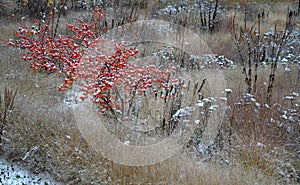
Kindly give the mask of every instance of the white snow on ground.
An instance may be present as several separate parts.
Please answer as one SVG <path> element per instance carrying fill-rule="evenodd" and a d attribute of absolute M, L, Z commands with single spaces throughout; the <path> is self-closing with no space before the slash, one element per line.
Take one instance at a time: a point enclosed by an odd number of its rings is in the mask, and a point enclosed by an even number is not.
<path fill-rule="evenodd" d="M 54 181 L 50 176 L 45 174 L 41 174 L 37 175 L 32 173 L 25 169 L 14 163 L 11 163 L 1 158 L 0 159 L 0 185 L 50 185 L 54 184 L 56 185 L 61 183 L 59 183 Z"/>

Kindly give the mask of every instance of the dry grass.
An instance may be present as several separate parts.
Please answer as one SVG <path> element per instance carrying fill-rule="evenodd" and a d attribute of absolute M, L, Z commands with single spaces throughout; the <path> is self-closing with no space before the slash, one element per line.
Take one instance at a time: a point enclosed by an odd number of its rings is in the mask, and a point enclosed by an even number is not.
<path fill-rule="evenodd" d="M 24 26 L 28 28 L 31 28 L 31 26 L 36 26 L 34 22 L 28 17 L 24 16 L 22 20 L 19 20 L 16 18 L 13 19 L 5 18 L 0 19 L 1 26 L 0 27 L 1 34 L 0 39 L 1 43 L 9 39 L 16 39 L 16 35 L 15 33 L 19 28 Z M 76 11 L 71 11 L 65 16 L 61 15 L 61 16 L 58 22 L 57 34 L 64 34 L 68 32 L 69 32 L 69 30 L 66 26 L 67 23 L 74 23 L 78 17 L 87 14 L 87 11 L 80 11 L 74 12 Z M 57 24 L 57 19 L 55 19 L 54 24 L 54 28 Z"/>
<path fill-rule="evenodd" d="M 205 161 L 194 153 L 189 153 L 191 149 L 184 149 L 171 158 L 158 164 L 141 167 L 133 167 L 116 164 L 106 159 L 92 149 L 85 140 L 77 127 L 72 110 L 64 103 L 65 95 L 58 92 L 57 88 L 62 79 L 43 73 L 33 73 L 27 64 L 20 59 L 21 54 L 18 50 L 14 50 L 1 46 L 0 57 L 0 90 L 6 86 L 12 89 L 19 88 L 15 103 L 15 108 L 12 121 L 5 127 L 3 149 L 7 158 L 25 165 L 34 172 L 48 172 L 61 182 L 67 184 L 202 184 L 206 185 L 221 184 L 281 184 L 286 183 L 275 173 L 279 161 L 289 160 L 297 166 L 296 152 L 291 146 L 290 150 L 285 146 L 292 143 L 288 139 L 300 139 L 295 126 L 295 134 L 285 134 L 284 130 L 271 126 L 263 125 L 263 120 L 256 116 L 254 108 L 246 109 L 235 106 L 234 101 L 239 100 L 241 96 L 246 90 L 244 76 L 240 67 L 224 71 L 226 78 L 225 86 L 233 90 L 232 96 L 228 96 L 229 104 L 236 108 L 236 112 L 228 114 L 228 118 L 233 114 L 235 119 L 230 121 L 217 119 L 215 124 L 221 124 L 222 120 L 233 131 L 230 139 L 235 139 L 236 146 L 232 148 L 230 155 L 221 154 L 211 160 Z M 297 66 L 291 66 L 292 72 L 284 73 L 281 65 L 276 73 L 273 95 L 274 100 L 286 107 L 291 106 L 281 98 L 293 92 L 297 92 L 295 85 L 298 70 Z M 208 44 L 215 53 L 236 58 L 234 54 L 235 49 L 229 44 L 231 37 L 229 33 L 221 32 L 207 36 Z M 263 95 L 266 87 L 263 83 L 268 80 L 269 68 L 260 68 L 258 72 L 259 76 L 258 83 L 261 88 L 261 96 L 256 97 L 257 102 L 263 102 Z M 11 30 L 16 30 L 19 23 L 13 23 L 0 27 L 2 40 L 15 37 Z M 260 114 L 266 118 L 271 117 L 280 119 L 280 113 L 266 110 Z M 199 81 L 204 77 L 196 72 L 185 75 L 186 82 L 190 79 L 198 79 Z M 272 12 L 282 18 L 285 10 L 282 5 L 276 5 L 277 12 Z M 203 93 L 204 96 L 209 96 L 212 91 L 217 90 L 206 88 Z M 60 25 L 70 20 L 74 15 L 70 14 L 68 18 L 62 18 Z M 147 111 L 154 111 L 154 103 L 150 102 Z M 221 163 L 218 157 L 224 157 L 221 161 L 228 160 L 229 164 Z M 194 101 L 189 94 L 185 103 Z M 214 77 L 211 88 L 216 85 L 218 80 Z M 268 22 L 270 25 L 274 23 L 273 14 Z M 119 136 L 124 135 L 123 130 L 117 130 Z M 265 147 L 256 146 L 258 142 L 264 144 Z M 276 146 L 279 151 L 271 153 Z M 264 158 L 268 153 L 271 158 Z M 66 31 L 61 27 L 60 32 Z M 268 160 L 272 158 L 277 160 Z M 129 138 L 121 138 L 125 140 Z"/>
<path fill-rule="evenodd" d="M 255 169 L 250 169 L 246 170 L 239 168 L 241 167 L 220 166 L 217 164 L 210 164 L 199 162 L 199 159 L 191 158 L 185 154 L 177 154 L 176 156 L 159 164 L 143 167 L 132 167 L 116 165 L 113 168 L 109 173 L 111 177 L 114 177 L 119 180 L 118 183 L 121 184 L 190 184 L 208 185 L 227 184 L 274 184 L 277 182 L 268 177 L 263 175 Z"/>
<path fill-rule="evenodd" d="M 274 85 L 274 99 L 276 100 L 280 100 L 285 96 L 289 95 L 293 92 L 297 92 L 297 87 L 298 67 L 295 65 L 290 65 L 291 72 L 288 73 L 284 71 L 285 64 L 284 66 L 280 64 L 277 69 L 276 74 Z M 246 92 L 245 82 L 243 79 L 245 78 L 242 72 L 242 67 L 240 66 L 235 67 L 237 68 L 227 70 L 226 73 L 226 78 L 227 86 L 236 90 L 240 93 L 245 92 Z M 258 84 L 260 84 L 262 91 L 266 90 L 267 84 L 263 82 L 267 82 L 269 77 L 270 72 L 270 68 L 269 66 L 267 67 L 262 67 L 258 69 Z"/>
<path fill-rule="evenodd" d="M 274 184 L 278 183 L 273 177 L 267 176 L 261 170 L 251 166 L 244 167 L 236 166 L 227 166 L 211 163 L 206 163 L 199 162 L 197 158 L 189 158 L 184 151 L 179 153 L 174 157 L 159 164 L 142 167 L 132 167 L 115 164 L 110 162 L 91 149 L 85 141 L 75 125 L 71 110 L 63 105 L 64 95 L 57 92 L 58 78 L 49 78 L 47 74 L 33 74 L 26 64 L 14 57 L 19 55 L 18 51 L 12 51 L 6 48 L 6 58 L 2 58 L 1 65 L 5 66 L 1 71 L 1 78 L 6 80 L 1 82 L 1 87 L 8 85 L 11 87 L 19 87 L 19 92 L 16 98 L 14 117 L 14 121 L 8 126 L 5 132 L 6 141 L 4 149 L 7 157 L 11 160 L 19 161 L 28 166 L 33 172 L 48 172 L 63 183 L 70 184 L 89 184 L 93 182 L 97 184 L 105 182 L 115 184 L 135 184 L 139 183 L 146 184 L 152 183 L 159 184 L 177 184 L 181 183 L 186 184 L 252 184 L 256 183 L 263 184 Z M 235 75 L 238 71 L 230 71 L 228 74 L 230 80 L 236 87 L 236 83 L 240 82 Z M 36 145 L 38 150 L 33 150 L 27 158 L 23 160 L 27 152 L 34 148 Z"/>
<path fill-rule="evenodd" d="M 288 3 L 279 2 L 273 3 L 268 2 L 262 3 L 256 3 L 248 4 L 242 3 L 229 5 L 230 8 L 224 14 L 223 19 L 220 23 L 220 31 L 212 35 L 208 34 L 206 40 L 208 44 L 214 52 L 221 55 L 225 55 L 228 59 L 237 60 L 238 58 L 238 53 L 235 47 L 231 44 L 233 27 L 233 20 L 234 20 L 236 28 L 245 27 L 245 21 L 248 28 L 253 27 L 258 30 L 258 14 L 262 15 L 262 12 L 264 12 L 265 16 L 260 23 L 260 27 L 261 33 L 269 32 L 270 28 L 278 30 L 282 30 L 286 27 L 288 15 L 288 11 L 292 10 L 296 11 L 298 6 L 297 2 L 293 1 Z M 294 24 L 293 23 L 294 28 L 299 27 L 300 23 L 300 18 L 293 18 Z M 235 11 L 235 6 L 239 6 L 241 7 Z M 247 13 L 245 18 L 245 11 L 245 9 Z"/>
<path fill-rule="evenodd" d="M 266 98 L 267 87 L 266 83 L 270 69 L 268 67 L 259 69 L 258 87 L 254 97 L 251 99 L 252 95 L 245 95 L 246 90 L 241 71 L 241 69 L 234 69 L 227 74 L 228 87 L 232 87 L 233 93 L 227 98 L 229 99 L 228 104 L 231 108 L 227 114 L 229 122 L 225 123 L 223 131 L 231 136 L 227 136 L 227 144 L 233 146 L 232 160 L 236 160 L 246 168 L 252 168 L 259 169 L 270 175 L 275 175 L 281 167 L 279 167 L 283 161 L 291 161 L 291 163 L 298 161 L 296 156 L 299 151 L 297 149 L 299 134 L 299 126 L 295 123 L 285 122 L 282 118 L 284 110 L 290 110 L 295 107 L 288 101 L 282 98 L 295 92 L 297 92 L 296 86 L 290 84 L 289 79 L 292 83 L 296 82 L 298 74 L 297 68 L 292 68 L 290 73 L 283 72 L 281 64 L 276 74 L 273 97 L 270 105 L 271 109 L 265 104 Z M 290 124 L 293 129 L 289 130 Z M 295 100 L 299 102 L 299 98 Z M 299 111 L 299 107 L 295 109 Z M 298 168 L 296 164 L 294 168 Z"/>

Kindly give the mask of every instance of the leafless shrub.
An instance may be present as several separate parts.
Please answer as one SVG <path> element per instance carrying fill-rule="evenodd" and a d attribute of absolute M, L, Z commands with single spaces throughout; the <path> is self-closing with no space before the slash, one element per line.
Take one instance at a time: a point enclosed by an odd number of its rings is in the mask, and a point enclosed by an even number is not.
<path fill-rule="evenodd" d="M 254 25 L 250 26 L 248 25 L 247 16 L 247 12 L 245 11 L 244 25 L 239 27 L 238 28 L 233 21 L 233 30 L 232 34 L 234 39 L 234 42 L 238 50 L 240 64 L 243 66 L 243 73 L 245 77 L 245 82 L 247 86 L 247 93 L 254 94 L 258 91 L 257 90 L 258 68 L 262 65 L 271 65 L 271 70 L 269 76 L 267 93 L 266 100 L 269 103 L 272 96 L 272 92 L 275 79 L 275 76 L 278 64 L 282 55 L 282 51 L 287 43 L 288 42 L 288 38 L 291 32 L 290 27 L 291 18 L 292 17 L 288 16 L 285 27 L 283 31 L 277 30 L 277 27 L 275 23 L 274 29 L 270 29 L 268 32 L 262 33 L 261 29 L 262 15 L 259 13 L 257 16 L 257 26 Z"/>

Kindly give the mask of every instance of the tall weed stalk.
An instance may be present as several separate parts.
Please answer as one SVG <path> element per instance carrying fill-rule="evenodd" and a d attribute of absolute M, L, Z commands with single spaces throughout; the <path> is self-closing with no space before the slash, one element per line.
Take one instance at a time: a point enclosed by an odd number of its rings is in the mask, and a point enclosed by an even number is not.
<path fill-rule="evenodd" d="M 261 66 L 270 66 L 270 71 L 268 81 L 268 85 L 266 95 L 266 102 L 270 102 L 272 95 L 275 80 L 276 70 L 281 59 L 282 51 L 287 43 L 288 42 L 288 38 L 291 32 L 291 25 L 292 17 L 288 15 L 286 20 L 286 24 L 284 30 L 278 30 L 277 26 L 275 23 L 274 28 L 270 28 L 268 32 L 262 32 L 261 25 L 263 17 L 260 12 L 257 15 L 257 20 L 256 24 L 250 25 L 247 19 L 247 11 L 245 10 L 244 26 L 237 25 L 234 17 L 233 22 L 233 29 L 232 34 L 234 41 L 235 45 L 237 48 L 239 57 L 239 61 L 243 68 L 242 72 L 245 78 L 244 78 L 247 88 L 247 93 L 252 94 L 256 94 L 257 92 L 258 68 Z"/>

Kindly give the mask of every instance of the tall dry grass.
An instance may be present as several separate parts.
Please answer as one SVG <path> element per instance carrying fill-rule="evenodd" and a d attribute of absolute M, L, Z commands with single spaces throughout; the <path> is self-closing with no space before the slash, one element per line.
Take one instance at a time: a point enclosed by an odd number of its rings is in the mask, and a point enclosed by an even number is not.
<path fill-rule="evenodd" d="M 187 184 L 252 184 L 256 183 L 265 184 L 276 184 L 277 182 L 272 175 L 265 175 L 262 169 L 251 166 L 245 168 L 238 165 L 223 166 L 217 163 L 203 162 L 199 162 L 197 158 L 190 158 L 182 151 L 174 157 L 159 164 L 142 167 L 132 167 L 115 164 L 102 157 L 90 148 L 76 127 L 75 121 L 71 111 L 64 103 L 64 95 L 57 92 L 56 88 L 60 81 L 55 77 L 50 79 L 48 74 L 32 73 L 27 65 L 14 56 L 20 55 L 19 51 L 12 51 L 6 47 L 6 57 L 1 59 L 1 65 L 6 67 L 1 69 L 1 78 L 6 80 L 1 81 L 1 88 L 8 84 L 10 88 L 18 87 L 19 91 L 16 97 L 13 123 L 6 127 L 4 135 L 6 139 L 4 145 L 4 151 L 7 158 L 25 165 L 34 172 L 48 172 L 63 183 L 70 184 L 89 184 L 94 183 L 99 184 L 103 183 L 114 184 L 135 184 L 139 183 L 144 184 L 152 183 L 163 184 L 176 184 L 180 183 Z M 234 71 L 229 76 L 238 82 Z"/>
<path fill-rule="evenodd" d="M 281 127 L 270 122 L 270 118 L 281 120 L 282 112 L 278 109 L 270 110 L 266 107 L 259 108 L 256 103 L 264 104 L 264 93 L 267 87 L 264 82 L 268 81 L 269 67 L 258 69 L 259 77 L 257 81 L 259 91 L 255 97 L 255 101 L 250 100 L 250 105 L 242 106 L 236 104 L 239 100 L 246 104 L 248 100 L 240 100 L 247 91 L 241 67 L 224 71 L 227 82 L 226 86 L 232 89 L 234 93 L 227 95 L 228 103 L 232 111 L 228 111 L 224 120 L 217 120 L 221 126 L 219 129 L 220 135 L 215 139 L 220 141 L 213 156 L 204 158 L 190 148 L 184 149 L 173 157 L 158 164 L 141 167 L 133 167 L 116 164 L 106 159 L 92 149 L 84 139 L 76 125 L 72 109 L 65 104 L 66 95 L 58 92 L 57 88 L 61 81 L 58 77 L 42 73 L 33 73 L 27 64 L 20 60 L 21 52 L 1 46 L 0 75 L 0 84 L 1 90 L 6 86 L 12 89 L 19 88 L 18 92 L 15 98 L 12 121 L 4 127 L 4 140 L 2 146 L 5 157 L 27 167 L 35 173 L 48 172 L 58 180 L 65 184 L 212 184 L 296 184 L 296 181 L 284 181 L 277 173 L 278 167 L 282 161 L 291 164 L 300 171 L 297 144 L 299 144 L 299 126 L 295 126 L 291 133 L 287 131 L 288 127 Z M 292 68 L 292 72 L 287 75 L 281 67 L 277 70 L 273 90 L 273 103 L 279 103 L 286 108 L 292 105 L 281 98 L 295 91 L 294 83 L 297 78 L 297 68 Z M 208 37 L 214 50 L 219 54 L 226 54 L 236 58 L 235 50 L 229 45 L 230 37 L 227 33 L 217 33 Z M 8 30 L 18 29 L 13 22 L 8 27 L 4 26 L 0 27 L 3 39 L 11 38 L 14 34 Z M 202 79 L 196 70 L 195 74 L 189 73 L 186 79 Z M 203 96 L 208 96 L 210 89 L 204 89 Z M 147 108 L 151 112 L 154 105 L 152 101 Z M 217 45 L 222 41 L 226 46 Z M 61 19 L 60 24 L 68 20 Z M 122 130 L 117 130 L 122 137 Z M 186 97 L 189 102 L 192 97 Z M 64 33 L 63 27 L 59 30 Z M 288 171 L 292 169 L 282 168 Z"/>

